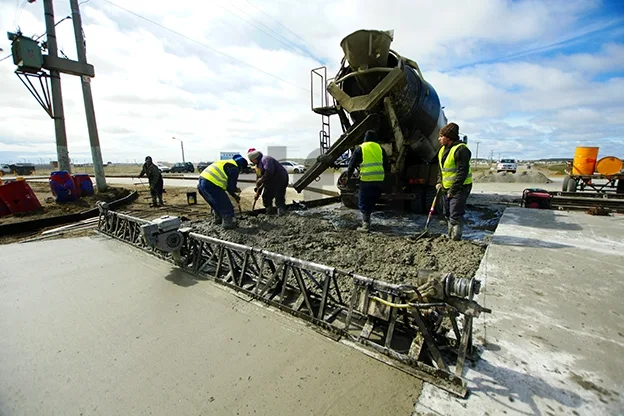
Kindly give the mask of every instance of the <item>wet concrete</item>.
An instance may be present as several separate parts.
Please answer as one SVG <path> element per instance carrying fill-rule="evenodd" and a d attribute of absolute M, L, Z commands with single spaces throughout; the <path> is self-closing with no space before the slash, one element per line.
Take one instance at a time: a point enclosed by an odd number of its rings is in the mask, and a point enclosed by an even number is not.
<path fill-rule="evenodd" d="M 459 400 L 437 389 L 426 386 L 416 407 L 417 414 L 524 415 L 624 415 L 624 394 L 621 389 L 624 378 L 624 264 L 624 216 L 595 217 L 581 212 L 567 212 L 518 208 L 507 208 L 493 237 L 487 252 L 476 275 L 484 284 L 478 302 L 492 309 L 493 313 L 476 322 L 474 332 L 477 343 L 483 345 L 481 359 L 465 374 L 471 394 L 467 401 Z"/>
<path fill-rule="evenodd" d="M 3 246 L 0 276 L 0 415 L 64 415 L 77 414 L 120 415 L 183 415 L 315 414 L 348 415 L 409 414 L 421 388 L 420 381 L 341 344 L 328 339 L 290 317 L 242 299 L 211 282 L 199 282 L 172 266 L 125 244 L 100 236 Z"/>
<path fill-rule="evenodd" d="M 437 217 L 431 221 L 428 235 L 418 240 L 414 238 L 423 231 L 427 217 L 421 215 L 410 215 L 403 212 L 381 211 L 372 214 L 372 233 L 365 234 L 355 230 L 360 224 L 360 213 L 335 203 L 334 205 L 302 211 L 293 211 L 284 216 L 244 216 L 240 218 L 238 230 L 225 230 L 209 221 L 196 222 L 192 224 L 195 231 L 218 238 L 322 264 L 369 277 L 397 283 L 412 283 L 419 270 L 423 269 L 452 272 L 458 276 L 472 277 L 479 266 L 485 247 L 479 241 L 492 232 L 500 214 L 496 209 L 472 207 L 467 214 L 466 240 L 457 242 L 440 235 L 447 232 L 446 222 Z"/>

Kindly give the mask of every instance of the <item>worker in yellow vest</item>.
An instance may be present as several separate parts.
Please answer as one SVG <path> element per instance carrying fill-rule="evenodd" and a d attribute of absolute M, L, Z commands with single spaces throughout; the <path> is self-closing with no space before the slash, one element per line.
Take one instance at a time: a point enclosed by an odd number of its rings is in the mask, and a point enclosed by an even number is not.
<path fill-rule="evenodd" d="M 440 130 L 439 141 L 442 146 L 439 151 L 438 156 L 440 172 L 437 188 L 443 194 L 444 206 L 444 214 L 448 222 L 448 236 L 455 241 L 460 241 L 463 233 L 463 219 L 465 212 L 466 202 L 472 188 L 472 173 L 470 165 L 471 153 L 467 145 L 459 141 L 459 126 L 455 123 L 449 123 Z"/>
<path fill-rule="evenodd" d="M 357 231 L 370 232 L 371 216 L 373 210 L 383 191 L 383 185 L 385 177 L 385 172 L 389 172 L 389 163 L 386 153 L 378 143 L 378 134 L 373 130 L 368 130 L 365 134 L 363 143 L 355 148 L 352 155 L 347 172 L 347 178 L 351 178 L 356 168 L 359 167 L 359 208 L 362 214 L 362 225 Z"/>
<path fill-rule="evenodd" d="M 212 208 L 214 212 L 214 220 L 215 224 L 223 224 L 223 229 L 231 229 L 236 227 L 234 220 L 234 209 L 232 204 L 226 193 L 229 193 L 236 202 L 240 203 L 240 189 L 237 188 L 237 182 L 240 171 L 245 168 L 248 164 L 247 160 L 237 153 L 232 159 L 216 161 L 207 167 L 201 172 L 199 180 L 198 189 L 200 194 Z"/>

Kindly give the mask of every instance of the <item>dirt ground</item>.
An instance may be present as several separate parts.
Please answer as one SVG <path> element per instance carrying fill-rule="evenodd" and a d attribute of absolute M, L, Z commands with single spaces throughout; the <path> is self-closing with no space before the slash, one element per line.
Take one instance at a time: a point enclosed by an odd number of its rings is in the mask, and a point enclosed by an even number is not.
<path fill-rule="evenodd" d="M 506 172 L 501 172 L 497 173 L 493 172 L 487 172 L 475 177 L 475 182 L 492 183 L 492 182 L 505 183 L 532 183 L 536 184 L 543 183 L 550 183 L 552 182 L 547 176 L 540 172 L 536 171 L 522 171 L 514 174 Z"/>
<path fill-rule="evenodd" d="M 84 197 L 78 200 L 64 203 L 56 203 L 55 199 L 52 195 L 49 184 L 44 182 L 33 182 L 29 181 L 28 184 L 35 193 L 42 207 L 41 209 L 36 211 L 0 217 L 0 224 L 4 224 L 20 222 L 43 218 L 65 215 L 82 212 L 95 207 L 97 201 L 114 201 L 127 195 L 132 191 L 119 187 L 110 187 L 106 192 L 98 193 L 94 196 Z"/>
<path fill-rule="evenodd" d="M 356 230 L 358 224 L 356 211 L 352 210 L 339 215 L 339 220 L 328 218 L 327 213 L 311 212 L 293 212 L 281 217 L 261 215 L 256 217 L 246 216 L 239 218 L 239 228 L 232 230 L 225 230 L 209 221 L 195 222 L 192 225 L 197 231 L 218 238 L 306 260 L 320 263 L 350 272 L 354 272 L 369 277 L 397 283 L 411 283 L 417 275 L 418 270 L 424 269 L 451 272 L 462 277 L 471 277 L 475 274 L 484 252 L 484 245 L 469 241 L 454 242 L 443 236 L 433 236 L 415 241 L 412 237 L 392 233 L 386 225 L 373 223 L 373 232 L 364 235 Z"/>

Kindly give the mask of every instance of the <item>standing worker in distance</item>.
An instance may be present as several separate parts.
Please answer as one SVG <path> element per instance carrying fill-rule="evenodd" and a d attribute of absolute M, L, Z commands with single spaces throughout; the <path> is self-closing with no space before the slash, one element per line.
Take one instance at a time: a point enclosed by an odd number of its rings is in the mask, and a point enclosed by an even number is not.
<path fill-rule="evenodd" d="M 286 212 L 285 195 L 289 180 L 288 174 L 285 168 L 277 160 L 270 156 L 263 155 L 260 151 L 252 150 L 248 155 L 249 160 L 257 166 L 260 170 L 260 177 L 256 183 L 257 187 L 263 186 L 262 197 L 263 204 L 268 215 L 282 215 Z M 276 208 L 272 206 L 274 199 Z"/>
<path fill-rule="evenodd" d="M 162 195 L 163 193 L 164 184 L 160 169 L 153 162 L 151 156 L 146 156 L 144 164 L 141 171 L 138 176 L 140 178 L 146 174 L 148 179 L 149 184 L 150 192 L 152 199 L 151 207 L 157 207 L 164 204 Z"/>
<path fill-rule="evenodd" d="M 240 201 L 240 189 L 237 188 L 237 183 L 240 171 L 245 168 L 248 164 L 247 160 L 237 153 L 232 159 L 216 161 L 207 167 L 201 172 L 199 180 L 198 189 L 200 194 L 212 208 L 214 212 L 214 218 L 215 224 L 223 224 L 223 229 L 231 229 L 236 227 L 234 219 L 234 208 L 226 193 L 226 190 L 238 204 Z"/>
<path fill-rule="evenodd" d="M 448 222 L 448 236 L 455 241 L 461 240 L 463 229 L 463 219 L 465 212 L 466 202 L 472 187 L 472 173 L 470 165 L 471 153 L 467 145 L 459 141 L 459 126 L 455 123 L 449 123 L 440 130 L 439 141 L 442 146 L 439 151 L 438 155 L 440 174 L 436 188 L 444 195 L 444 214 Z"/>
<path fill-rule="evenodd" d="M 389 163 L 386 153 L 378 143 L 378 134 L 373 130 L 368 130 L 365 134 L 363 143 L 355 148 L 352 155 L 347 172 L 347 178 L 352 177 L 354 171 L 359 165 L 360 171 L 359 198 L 359 208 L 362 214 L 362 226 L 357 229 L 365 233 L 370 231 L 371 215 L 373 210 L 383 191 L 383 185 L 385 177 L 385 172 L 389 170 Z"/>

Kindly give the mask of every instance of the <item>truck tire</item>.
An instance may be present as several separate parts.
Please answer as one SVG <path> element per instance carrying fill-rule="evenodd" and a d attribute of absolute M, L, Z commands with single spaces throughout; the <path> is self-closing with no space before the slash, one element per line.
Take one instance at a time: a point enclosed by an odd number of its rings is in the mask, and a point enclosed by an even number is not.
<path fill-rule="evenodd" d="M 570 176 L 565 176 L 563 180 L 562 187 L 562 192 L 567 192 L 567 187 L 570 180 L 571 179 Z"/>
<path fill-rule="evenodd" d="M 578 187 L 578 181 L 575 179 L 570 177 L 566 188 L 568 193 L 569 192 L 576 192 Z"/>
<path fill-rule="evenodd" d="M 341 195 L 341 200 L 344 206 L 351 209 L 357 209 L 359 208 L 358 199 L 357 195 Z"/>

